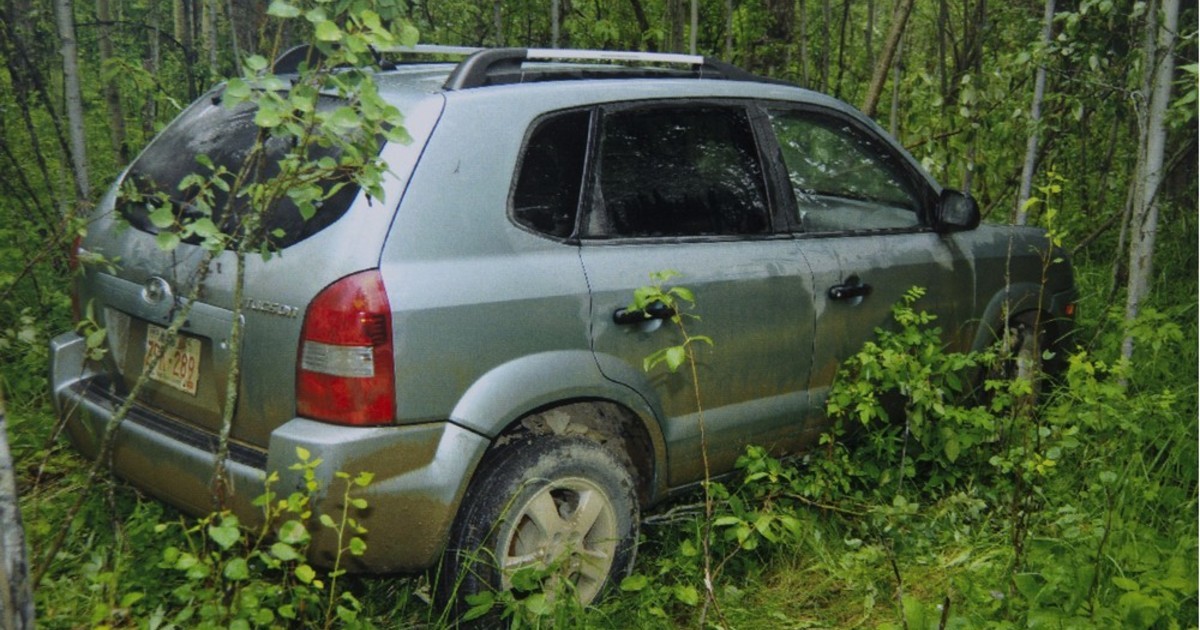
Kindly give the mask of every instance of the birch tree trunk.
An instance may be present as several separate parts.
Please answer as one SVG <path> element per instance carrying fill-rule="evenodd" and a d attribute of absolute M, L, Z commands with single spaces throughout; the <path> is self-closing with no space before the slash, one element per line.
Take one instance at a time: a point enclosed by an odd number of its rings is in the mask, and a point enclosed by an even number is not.
<path fill-rule="evenodd" d="M 217 29 L 218 7 L 217 0 L 203 0 L 201 7 L 201 30 L 204 50 L 209 68 L 209 78 L 214 81 L 221 75 L 218 69 L 218 56 Z"/>
<path fill-rule="evenodd" d="M 123 110 L 118 86 L 115 77 L 104 82 L 104 93 L 109 115 L 110 131 L 111 142 L 119 164 L 126 164 L 129 159 L 129 153 L 126 146 L 126 133 Z M 100 23 L 99 34 L 99 56 L 101 68 L 105 67 L 113 57 L 113 47 L 111 39 L 111 28 L 110 24 L 113 20 L 110 0 L 97 0 L 96 5 L 97 19 Z"/>
<path fill-rule="evenodd" d="M 175 40 L 181 43 L 185 50 L 190 57 L 193 40 L 192 33 L 191 22 L 189 18 L 188 0 L 174 0 L 172 5 L 173 11 L 173 24 Z"/>
<path fill-rule="evenodd" d="M 150 11 L 148 17 L 151 28 L 147 57 L 143 61 L 143 67 L 150 76 L 156 76 L 159 70 L 161 57 L 161 36 L 160 32 L 161 20 L 160 8 L 156 5 Z M 145 99 L 141 115 L 141 131 L 144 138 L 150 137 L 153 133 L 158 110 L 156 98 L 152 96 Z"/>
<path fill-rule="evenodd" d="M 823 0 L 822 5 L 822 24 L 821 28 L 822 42 L 822 49 L 820 54 L 819 85 L 818 91 L 825 92 L 829 92 L 829 84 L 831 57 L 830 52 L 832 47 L 831 32 L 832 13 L 830 0 Z"/>
<path fill-rule="evenodd" d="M 896 138 L 899 138 L 899 121 L 900 87 L 902 74 L 904 49 L 904 42 L 902 38 L 897 47 L 892 71 L 893 75 L 891 99 L 889 118 L 889 134 Z"/>
<path fill-rule="evenodd" d="M 868 0 L 867 5 L 867 19 L 864 34 L 864 42 L 866 54 L 867 68 L 872 69 L 875 63 L 875 55 L 873 43 L 874 30 L 875 26 L 875 4 L 874 0 Z"/>
<path fill-rule="evenodd" d="M 1029 118 L 1030 129 L 1023 168 L 1014 221 L 1015 225 L 1025 225 L 1027 221 L 1027 206 L 1032 190 L 1032 182 L 1036 166 L 1040 134 L 1041 108 L 1044 98 L 1046 79 L 1046 69 L 1044 60 L 1039 62 L 1036 72 L 1034 92 Z M 1040 41 L 1040 48 L 1043 52 L 1050 43 L 1055 11 L 1055 0 L 1046 0 L 1043 25 Z"/>
<path fill-rule="evenodd" d="M 551 5 L 551 47 L 556 49 L 559 45 L 559 41 L 561 12 L 561 0 L 552 0 Z"/>
<path fill-rule="evenodd" d="M 239 20 L 235 12 L 235 6 L 233 0 L 227 0 L 226 9 L 228 17 L 230 44 L 233 57 L 233 68 L 240 68 L 241 58 L 238 31 Z"/>
<path fill-rule="evenodd" d="M 65 101 L 68 123 L 68 132 L 70 141 L 72 170 L 75 181 L 75 188 L 78 202 L 82 202 L 90 198 L 90 191 L 84 135 L 84 123 L 74 16 L 72 0 L 55 0 L 54 4 L 61 45 L 60 53 L 62 57 L 64 80 Z"/>
<path fill-rule="evenodd" d="M 683 0 L 666 0 L 668 26 L 666 34 L 666 50 L 669 52 L 682 52 L 684 23 L 684 15 Z"/>
<path fill-rule="evenodd" d="M 698 0 L 691 0 L 690 13 L 689 53 L 692 55 L 697 55 L 697 38 L 699 27 L 699 11 Z"/>
<path fill-rule="evenodd" d="M 733 62 L 733 55 L 734 35 L 733 31 L 734 17 L 734 11 L 733 0 L 726 0 L 725 11 L 725 29 L 724 58 L 726 61 Z"/>
<path fill-rule="evenodd" d="M 1134 179 L 1135 193 L 1130 229 L 1129 275 L 1125 313 L 1125 320 L 1127 324 L 1137 317 L 1143 300 L 1149 293 L 1158 220 L 1158 192 L 1162 180 L 1165 151 L 1167 110 L 1171 97 L 1174 68 L 1174 45 L 1178 22 L 1179 0 L 1162 0 L 1152 3 L 1146 16 L 1145 63 L 1143 70 L 1149 81 L 1142 83 L 1150 88 L 1144 93 L 1148 102 L 1139 118 L 1144 142 L 1139 146 L 1137 166 Z M 1128 333 L 1122 343 L 1122 356 L 1127 359 L 1133 354 L 1133 339 Z"/>
<path fill-rule="evenodd" d="M 808 29 L 807 8 L 805 0 L 799 0 L 799 21 L 800 61 L 802 86 L 807 88 L 811 86 L 809 70 L 808 33 Z"/>
<path fill-rule="evenodd" d="M 2 392 L 0 392 L 0 627 L 4 630 L 21 630 L 34 628 L 35 614 L 31 586 L 28 579 L 27 551 L 17 495 L 13 463 L 7 440 L 7 425 Z"/>
<path fill-rule="evenodd" d="M 493 18 L 496 41 L 496 46 L 504 47 L 505 43 L 504 26 L 503 20 L 502 0 L 494 0 L 493 5 Z"/>
<path fill-rule="evenodd" d="M 868 116 L 874 116 L 887 76 L 913 6 L 913 0 L 901 0 L 893 14 L 889 32 L 880 57 L 875 67 L 873 74 L 862 109 Z"/>

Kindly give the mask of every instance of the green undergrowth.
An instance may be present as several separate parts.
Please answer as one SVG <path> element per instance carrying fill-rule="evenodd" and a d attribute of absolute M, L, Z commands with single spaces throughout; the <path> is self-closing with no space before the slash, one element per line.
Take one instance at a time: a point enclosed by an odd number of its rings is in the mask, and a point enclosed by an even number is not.
<path fill-rule="evenodd" d="M 736 475 L 709 484 L 707 491 L 660 508 L 644 525 L 635 571 L 605 601 L 585 611 L 510 597 L 506 620 L 513 627 L 950 628 L 1196 628 L 1197 592 L 1197 468 L 1196 333 L 1188 307 L 1148 309 L 1134 328 L 1140 350 L 1136 369 L 1116 359 L 1120 333 L 1099 304 L 1084 304 L 1080 351 L 1067 358 L 1060 384 L 1031 397 L 1036 388 L 1000 369 L 1012 361 L 1002 350 L 962 356 L 941 349 L 936 320 L 921 311 L 919 291 L 894 308 L 896 322 L 846 364 L 829 401 L 835 429 L 810 453 L 782 461 L 753 446 L 741 457 Z M 22 507 L 33 558 L 63 526 L 73 530 L 36 593 L 40 627 L 437 627 L 442 614 L 430 606 L 425 576 L 358 577 L 314 570 L 287 550 L 302 551 L 306 535 L 276 536 L 235 529 L 224 515 L 189 520 L 118 482 L 91 489 L 85 506 L 70 524 L 65 522 L 67 499 L 83 491 L 85 463 L 52 437 L 53 415 L 38 401 L 10 406 L 11 439 L 22 482 Z M 343 527 L 346 553 L 353 553 L 354 524 L 337 514 L 304 516 L 303 497 L 276 497 L 281 523 L 296 518 L 309 528 Z M 370 479 L 342 479 L 347 493 Z M 986 388 L 974 390 L 972 374 L 985 375 Z M 297 466 L 312 468 L 315 460 L 299 457 Z"/>

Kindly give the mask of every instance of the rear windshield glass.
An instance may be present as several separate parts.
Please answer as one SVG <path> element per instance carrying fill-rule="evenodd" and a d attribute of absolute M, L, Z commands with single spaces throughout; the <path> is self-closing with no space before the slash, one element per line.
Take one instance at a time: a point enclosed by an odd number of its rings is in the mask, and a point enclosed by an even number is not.
<path fill-rule="evenodd" d="M 240 171 L 254 144 L 259 129 L 254 123 L 255 109 L 246 103 L 230 109 L 220 101 L 220 92 L 216 91 L 199 99 L 165 129 L 146 149 L 130 168 L 128 180 L 144 196 L 163 192 L 173 201 L 177 217 L 198 218 L 201 212 L 189 203 L 195 196 L 195 187 L 179 190 L 180 182 L 191 173 L 206 175 L 209 171 L 197 161 L 197 156 L 206 156 L 217 167 L 223 167 L 234 174 Z M 285 248 L 319 232 L 342 216 L 357 195 L 358 187 L 348 177 L 322 182 L 325 191 L 336 190 L 332 196 L 322 202 L 314 216 L 306 222 L 295 204 L 285 197 L 267 211 L 261 229 L 268 242 L 275 247 Z M 230 206 L 227 193 L 217 190 L 212 203 L 213 221 L 228 234 L 247 213 L 248 204 L 240 199 Z M 265 181 L 279 173 L 278 162 L 289 149 L 289 140 L 269 138 L 266 145 L 266 160 L 252 175 L 254 181 Z M 137 229 L 151 233 L 159 231 L 147 217 L 152 208 L 147 203 L 122 202 L 119 209 L 123 217 Z M 314 161 L 326 157 L 338 158 L 339 150 L 314 145 L 309 151 L 309 159 Z M 335 97 L 322 97 L 318 102 L 318 109 L 330 110 L 344 103 Z"/>

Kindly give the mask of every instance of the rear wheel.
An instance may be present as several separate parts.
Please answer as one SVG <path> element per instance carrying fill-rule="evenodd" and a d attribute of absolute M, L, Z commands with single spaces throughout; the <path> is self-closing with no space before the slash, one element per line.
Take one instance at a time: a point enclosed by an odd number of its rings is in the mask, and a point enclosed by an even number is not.
<path fill-rule="evenodd" d="M 638 521 L 638 507 L 631 473 L 609 449 L 583 437 L 530 436 L 499 448 L 480 464 L 454 526 L 441 571 L 439 597 L 459 613 L 466 611 L 465 598 L 473 593 L 512 589 L 514 576 L 521 577 L 519 587 L 527 590 L 530 579 L 537 580 L 548 598 L 575 597 L 583 606 L 596 600 L 606 588 L 629 573 L 634 558 Z"/>

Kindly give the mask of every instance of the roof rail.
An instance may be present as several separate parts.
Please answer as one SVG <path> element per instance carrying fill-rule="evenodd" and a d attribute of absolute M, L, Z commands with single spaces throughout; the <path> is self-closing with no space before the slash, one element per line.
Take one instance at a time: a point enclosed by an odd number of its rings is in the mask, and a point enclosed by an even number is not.
<path fill-rule="evenodd" d="M 647 66 L 683 66 L 688 77 L 775 83 L 786 83 L 750 73 L 736 66 L 710 57 L 675 53 L 573 49 L 525 48 L 489 48 L 431 45 L 381 47 L 374 51 L 377 57 L 383 54 L 465 57 L 453 70 L 444 84 L 445 90 L 462 90 L 513 81 L 513 76 L 522 77 L 525 62 L 612 62 L 616 64 L 637 64 Z M 282 74 L 294 72 L 302 62 L 311 61 L 311 56 L 321 54 L 305 44 L 286 51 L 275 62 L 275 72 Z"/>
<path fill-rule="evenodd" d="M 669 53 L 572 49 L 518 48 L 479 49 L 462 61 L 449 76 L 444 86 L 448 90 L 460 90 L 490 85 L 492 77 L 503 72 L 520 71 L 524 62 L 606 61 L 626 63 L 630 62 L 653 65 L 686 65 L 694 77 L 763 82 L 772 80 L 755 75 L 730 64 L 704 56 Z"/>

